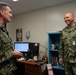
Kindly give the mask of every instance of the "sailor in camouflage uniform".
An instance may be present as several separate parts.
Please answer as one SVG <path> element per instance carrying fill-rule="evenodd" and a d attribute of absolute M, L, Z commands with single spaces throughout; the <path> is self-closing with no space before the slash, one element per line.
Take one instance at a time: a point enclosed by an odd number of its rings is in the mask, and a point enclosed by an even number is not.
<path fill-rule="evenodd" d="M 73 13 L 71 12 L 67 12 L 64 17 L 65 22 L 67 25 L 63 30 L 61 34 L 60 41 L 59 55 L 59 60 L 60 64 L 63 64 L 63 60 L 64 61 L 65 75 L 76 75 L 76 23 L 74 22 L 74 18 L 75 18 Z"/>
<path fill-rule="evenodd" d="M 11 8 L 7 3 L 1 2 L 0 3 L 0 75 L 13 75 L 13 72 L 17 69 L 16 64 L 16 57 L 21 57 L 24 55 L 22 53 L 18 51 L 13 49 L 12 41 L 10 37 L 9 36 L 8 31 L 3 27 L 4 23 L 10 22 L 10 18 L 12 17 L 12 13 Z"/>

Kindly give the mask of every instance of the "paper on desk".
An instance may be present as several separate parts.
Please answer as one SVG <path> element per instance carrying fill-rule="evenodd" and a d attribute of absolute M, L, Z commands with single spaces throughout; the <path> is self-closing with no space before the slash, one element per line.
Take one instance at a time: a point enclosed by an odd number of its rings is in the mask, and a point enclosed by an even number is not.
<path fill-rule="evenodd" d="M 41 71 L 43 72 L 46 68 L 47 64 L 46 63 L 41 66 Z"/>

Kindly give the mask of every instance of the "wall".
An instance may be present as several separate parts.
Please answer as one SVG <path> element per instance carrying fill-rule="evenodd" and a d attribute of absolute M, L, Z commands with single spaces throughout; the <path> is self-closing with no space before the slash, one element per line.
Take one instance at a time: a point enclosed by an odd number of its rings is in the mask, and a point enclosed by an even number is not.
<path fill-rule="evenodd" d="M 66 25 L 64 21 L 64 14 L 68 11 L 72 11 L 76 16 L 75 12 L 76 14 L 76 2 L 70 2 L 72 3 L 68 3 L 64 4 L 55 6 L 42 9 L 33 11 L 26 13 L 22 13 L 24 14 L 14 16 L 11 23 L 10 22 L 7 28 L 10 33 L 10 35 L 13 40 L 13 42 L 14 42 L 16 38 L 15 39 L 16 35 L 16 32 L 15 32 L 17 28 L 22 28 L 23 30 L 23 41 L 36 42 L 38 42 L 43 46 L 47 48 L 48 44 L 48 37 L 47 33 L 50 32 L 59 31 L 63 29 Z M 30 37 L 27 41 L 26 36 L 26 32 L 29 31 L 30 31 Z M 46 51 L 46 49 L 40 46 L 40 50 L 42 50 Z"/>

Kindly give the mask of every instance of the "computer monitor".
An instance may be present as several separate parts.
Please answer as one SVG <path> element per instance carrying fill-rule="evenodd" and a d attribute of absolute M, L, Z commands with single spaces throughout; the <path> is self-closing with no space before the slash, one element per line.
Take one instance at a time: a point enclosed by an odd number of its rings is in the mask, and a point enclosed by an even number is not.
<path fill-rule="evenodd" d="M 20 51 L 20 52 L 24 52 L 24 53 L 29 51 L 29 43 L 27 42 L 14 42 L 14 49 Z"/>

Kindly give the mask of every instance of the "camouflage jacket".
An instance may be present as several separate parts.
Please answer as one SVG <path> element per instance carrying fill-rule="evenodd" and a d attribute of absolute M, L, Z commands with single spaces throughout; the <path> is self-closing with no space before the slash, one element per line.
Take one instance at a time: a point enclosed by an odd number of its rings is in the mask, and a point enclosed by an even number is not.
<path fill-rule="evenodd" d="M 59 58 L 63 58 L 65 62 L 66 61 L 73 63 L 76 63 L 76 25 L 71 29 L 70 29 L 67 27 L 64 28 L 61 34 L 60 41 L 59 55 Z"/>
<path fill-rule="evenodd" d="M 16 68 L 14 59 L 16 58 L 14 57 L 12 52 L 13 48 L 11 41 L 12 41 L 9 36 L 7 31 L 4 27 L 0 27 L 0 75 L 10 75 L 12 71 L 14 71 Z"/>

